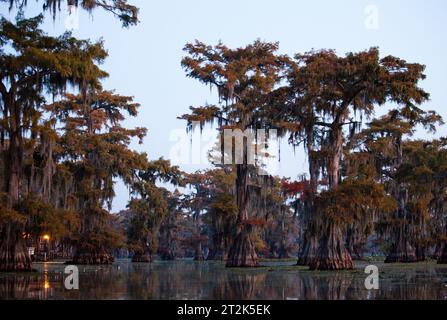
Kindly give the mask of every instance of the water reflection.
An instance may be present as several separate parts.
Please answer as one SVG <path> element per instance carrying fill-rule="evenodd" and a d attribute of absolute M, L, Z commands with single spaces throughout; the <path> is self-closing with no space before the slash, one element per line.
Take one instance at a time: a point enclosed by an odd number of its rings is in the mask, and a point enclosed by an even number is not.
<path fill-rule="evenodd" d="M 0 273 L 0 299 L 7 299 L 273 299 L 327 299 L 331 300 L 350 299 L 447 299 L 447 267 L 434 264 L 390 265 L 380 265 L 381 274 L 379 290 L 366 290 L 364 286 L 365 275 L 363 271 L 363 266 L 359 265 L 357 271 L 343 272 L 314 272 L 291 266 L 270 266 L 262 268 L 246 270 L 240 269 L 225 269 L 224 264 L 220 262 L 203 262 L 183 261 L 155 262 L 151 264 L 134 264 L 127 261 L 119 261 L 113 265 L 105 266 L 79 266 L 80 277 L 79 282 L 79 290 L 65 290 L 64 285 L 64 264 L 36 264 L 36 273 Z"/>

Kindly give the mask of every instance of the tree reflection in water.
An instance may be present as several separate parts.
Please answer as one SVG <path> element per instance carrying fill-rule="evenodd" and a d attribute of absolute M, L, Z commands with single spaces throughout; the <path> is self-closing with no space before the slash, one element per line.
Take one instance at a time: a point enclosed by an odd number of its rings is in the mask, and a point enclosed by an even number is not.
<path fill-rule="evenodd" d="M 157 261 L 151 264 L 120 261 L 113 265 L 103 266 L 79 266 L 79 290 L 65 290 L 64 285 L 64 264 L 36 264 L 37 273 L 0 273 L 0 299 L 273 299 L 318 299 L 331 300 L 354 299 L 447 299 L 447 267 L 434 264 L 390 265 L 380 265 L 380 289 L 367 291 L 364 286 L 365 275 L 361 264 L 356 271 L 336 272 L 320 272 L 308 271 L 302 268 L 289 266 L 272 266 L 254 269 L 225 269 L 223 262 Z"/>

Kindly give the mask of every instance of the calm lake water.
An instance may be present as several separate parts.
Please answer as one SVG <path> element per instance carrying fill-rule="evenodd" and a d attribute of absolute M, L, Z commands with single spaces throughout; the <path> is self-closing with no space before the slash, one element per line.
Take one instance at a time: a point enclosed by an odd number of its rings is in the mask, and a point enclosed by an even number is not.
<path fill-rule="evenodd" d="M 79 290 L 65 290 L 64 285 L 64 271 L 65 265 L 53 263 L 35 264 L 38 273 L 0 273 L 0 299 L 438 299 L 447 300 L 447 265 L 437 265 L 432 262 L 426 263 L 386 265 L 379 262 L 373 263 L 379 267 L 380 275 L 380 290 L 366 290 L 364 284 L 366 276 L 363 272 L 366 262 L 358 263 L 356 271 L 334 272 L 317 272 L 309 271 L 304 267 L 293 266 L 294 262 L 265 262 L 263 267 L 248 270 L 242 269 L 226 269 L 222 262 L 196 262 L 183 260 L 171 262 L 157 261 L 150 264 L 135 264 L 121 259 L 110 266 L 79 266 Z"/>

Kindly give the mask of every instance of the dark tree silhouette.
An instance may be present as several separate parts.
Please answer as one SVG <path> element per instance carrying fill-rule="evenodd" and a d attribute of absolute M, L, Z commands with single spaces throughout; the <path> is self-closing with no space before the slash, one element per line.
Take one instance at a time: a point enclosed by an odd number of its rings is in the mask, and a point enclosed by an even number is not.
<path fill-rule="evenodd" d="M 225 128 L 244 131 L 249 129 L 266 128 L 269 119 L 264 116 L 264 111 L 270 94 L 280 82 L 285 58 L 275 54 L 279 46 L 275 43 L 266 43 L 258 41 L 243 48 L 231 49 L 221 44 L 214 46 L 208 46 L 200 42 L 185 45 L 185 50 L 188 54 L 182 61 L 182 65 L 186 71 L 188 76 L 217 89 L 220 104 L 215 106 L 207 106 L 195 108 L 191 107 L 191 114 L 184 115 L 180 118 L 187 120 L 190 127 L 194 121 L 200 122 L 200 125 L 217 121 L 221 130 Z M 249 185 L 251 164 L 249 164 L 247 139 L 243 138 L 242 164 L 233 162 L 236 168 L 236 181 L 235 185 L 238 209 L 236 237 L 228 254 L 227 267 L 252 267 L 258 265 L 258 259 L 251 237 L 253 227 L 250 223 L 250 214 L 248 206 L 250 197 Z"/>

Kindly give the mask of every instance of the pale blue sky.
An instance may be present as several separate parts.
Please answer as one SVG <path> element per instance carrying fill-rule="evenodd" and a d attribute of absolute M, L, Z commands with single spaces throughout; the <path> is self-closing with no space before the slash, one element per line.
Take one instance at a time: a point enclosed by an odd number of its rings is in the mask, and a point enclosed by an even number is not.
<path fill-rule="evenodd" d="M 148 153 L 151 160 L 163 155 L 167 158 L 174 142 L 168 140 L 172 130 L 184 128 L 185 123 L 175 117 L 187 112 L 190 105 L 198 105 L 216 100 L 210 90 L 193 80 L 186 78 L 180 64 L 182 49 L 186 42 L 197 39 L 206 43 L 215 44 L 220 40 L 228 46 L 242 46 L 259 38 L 266 41 L 280 41 L 280 52 L 291 55 L 295 53 L 324 48 L 335 49 L 339 54 L 367 49 L 372 46 L 379 46 L 382 55 L 391 54 L 410 61 L 426 64 L 427 79 L 421 84 L 431 95 L 431 101 L 423 106 L 427 109 L 435 109 L 447 120 L 447 112 L 444 104 L 447 100 L 447 94 L 445 78 L 447 74 L 446 44 L 447 26 L 447 2 L 443 0 L 416 1 L 412 0 L 377 1 L 347 0 L 314 0 L 310 1 L 272 0 L 180 1 L 182 0 L 145 1 L 131 1 L 140 8 L 140 25 L 126 29 L 121 28 L 121 24 L 109 14 L 98 10 L 91 15 L 80 10 L 79 28 L 72 32 L 79 38 L 103 39 L 110 55 L 103 67 L 110 73 L 110 78 L 105 81 L 105 87 L 126 95 L 133 95 L 142 106 L 138 118 L 126 120 L 126 126 L 145 126 L 150 130 L 143 146 L 134 146 Z M 301 150 L 294 155 L 292 149 L 283 144 L 281 151 L 280 174 L 293 177 L 306 170 Z M 59 34 L 65 30 L 66 8 L 53 22 L 49 13 L 44 28 L 49 34 Z M 117 190 L 117 197 L 114 202 L 114 211 L 124 208 L 128 200 L 126 188 L 119 183 Z M 377 29 L 367 28 L 368 20 L 367 8 L 377 8 L 378 18 Z M 31 17 L 39 8 L 32 0 L 26 14 Z M 6 4 L 1 4 L 0 12 L 6 17 L 13 18 L 15 13 L 8 13 Z M 436 135 L 447 136 L 447 126 L 443 126 Z M 199 167 L 189 165 L 181 168 L 190 171 Z M 425 137 L 422 132 L 417 137 Z"/>

